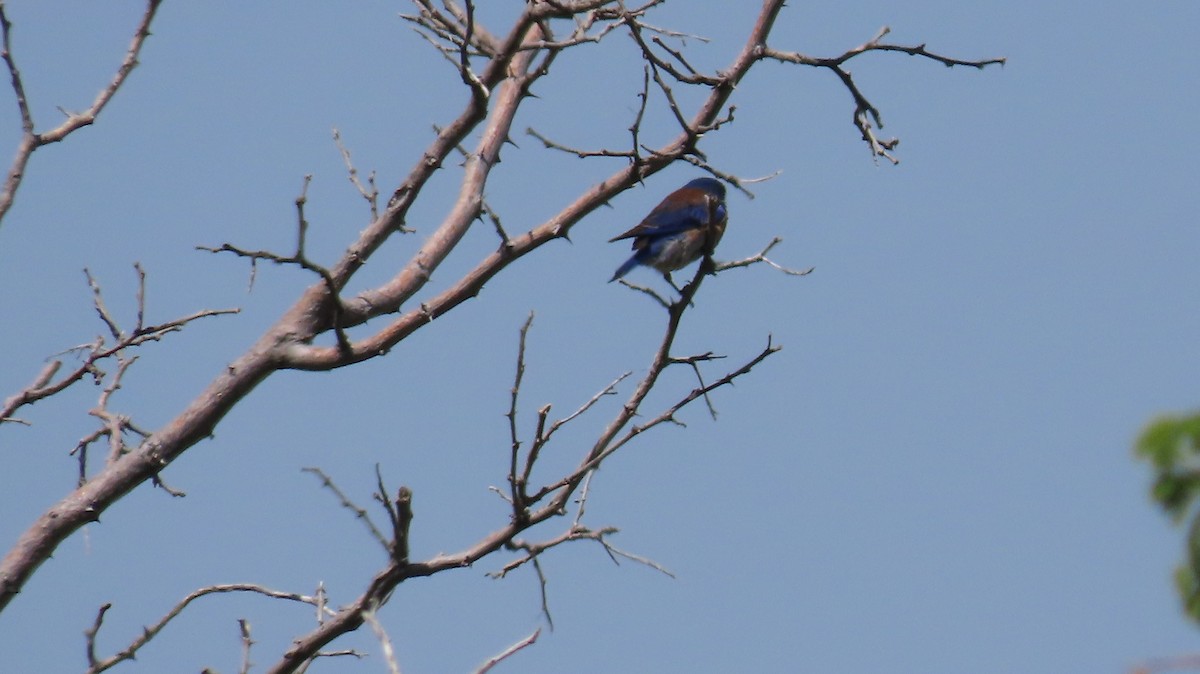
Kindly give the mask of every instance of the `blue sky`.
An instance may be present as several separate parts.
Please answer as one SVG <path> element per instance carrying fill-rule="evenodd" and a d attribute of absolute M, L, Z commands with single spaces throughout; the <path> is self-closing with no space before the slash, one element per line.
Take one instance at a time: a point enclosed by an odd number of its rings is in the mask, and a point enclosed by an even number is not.
<path fill-rule="evenodd" d="M 1179 612 L 1169 578 L 1182 538 L 1147 500 L 1148 472 L 1130 457 L 1132 438 L 1154 414 L 1196 407 L 1200 319 L 1191 308 L 1199 282 L 1194 110 L 1200 107 L 1199 65 L 1191 48 L 1200 10 L 1195 3 L 928 2 L 800 3 L 785 9 L 771 38 L 776 48 L 833 56 L 891 26 L 891 39 L 964 58 L 1009 57 L 1006 68 L 953 69 L 897 54 L 866 55 L 850 68 L 900 143 L 900 165 L 874 164 L 850 123 L 852 101 L 831 73 L 774 64 L 760 65 L 735 92 L 736 122 L 704 141 L 711 162 L 739 176 L 781 175 L 729 200 L 730 226 L 717 257 L 745 257 L 780 235 L 775 261 L 816 271 L 798 279 L 758 266 L 708 280 L 679 337 L 679 353 L 726 353 L 710 377 L 755 354 L 770 336 L 785 349 L 715 399 L 716 423 L 699 406 L 623 450 L 594 479 L 586 522 L 621 528 L 613 543 L 670 568 L 675 580 L 582 543 L 544 557 L 555 628 L 498 671 L 1120 672 L 1149 659 L 1198 651 L 1196 631 Z M 263 266 L 250 294 L 243 262 L 194 251 L 196 244 L 291 249 L 295 198 L 309 173 L 310 253 L 331 261 L 369 219 L 329 136 L 336 125 L 359 165 L 389 193 L 465 97 L 455 72 L 397 17 L 405 3 L 165 3 L 134 75 L 96 125 L 37 153 L 0 237 L 4 329 L 0 331 L 0 390 L 5 396 L 28 384 L 46 357 L 100 334 L 81 268 L 96 274 L 116 315 L 132 321 L 135 260 L 147 268 L 149 319 L 163 320 L 206 307 L 242 307 L 144 349 L 113 404 L 149 429 L 167 422 L 280 314 L 312 279 L 294 270 Z M 384 557 L 358 524 L 302 467 L 320 466 L 365 505 L 374 486 L 374 467 L 415 491 L 414 557 L 461 549 L 505 521 L 506 507 L 486 487 L 503 483 L 507 458 L 506 412 L 519 326 L 533 310 L 522 411 L 526 432 L 543 403 L 566 415 L 623 371 L 643 372 L 661 333 L 662 312 L 640 295 L 606 281 L 628 250 L 607 242 L 698 171 L 684 165 L 664 171 L 495 279 L 481 294 L 381 359 L 328 374 L 278 373 L 163 475 L 186 499 L 141 487 L 63 545 L 0 618 L 0 670 L 82 671 L 83 633 L 102 603 L 113 602 L 98 647 L 111 654 L 196 587 L 244 581 L 305 593 L 324 582 L 334 605 L 356 597 Z M 495 582 L 502 558 L 401 586 L 382 615 L 405 672 L 465 672 L 542 625 L 536 578 L 527 570 Z M 121 59 L 141 3 L 39 2 L 9 2 L 17 57 L 41 128 L 58 122 L 56 107 L 84 109 Z M 624 144 L 642 75 L 629 39 L 620 36 L 561 58 L 517 123 L 581 148 Z M 0 539 L 6 548 L 35 517 L 74 486 L 76 463 L 67 453 L 92 428 L 96 389 L 84 386 L 21 412 L 33 425 L 0 429 Z M 238 671 L 238 617 L 250 620 L 259 672 L 313 623 L 309 610 L 253 597 L 204 598 L 143 651 L 128 671 Z M 560 156 L 519 134 L 488 186 L 488 199 L 512 231 L 539 223 L 619 164 Z M 712 39 L 688 44 L 696 64 L 721 69 L 738 53 L 757 7 L 673 2 L 653 22 Z M 408 223 L 419 231 L 375 256 L 354 289 L 387 279 L 449 208 L 458 175 L 443 170 Z M 608 400 L 563 433 L 546 469 L 572 464 L 624 398 Z M 442 288 L 496 244 L 490 227 L 477 228 L 433 279 Z M 372 654 L 367 661 L 328 660 L 312 671 L 385 671 L 377 642 L 364 630 L 337 643 Z M 0 105 L 0 147 L 15 147 L 20 123 L 8 97 Z M 661 406 L 692 386 L 685 371 L 670 373 L 653 402 Z M 652 144 L 671 136 L 672 123 L 659 104 L 645 126 Z M 489 6 L 482 17 L 500 31 L 507 12 Z"/>

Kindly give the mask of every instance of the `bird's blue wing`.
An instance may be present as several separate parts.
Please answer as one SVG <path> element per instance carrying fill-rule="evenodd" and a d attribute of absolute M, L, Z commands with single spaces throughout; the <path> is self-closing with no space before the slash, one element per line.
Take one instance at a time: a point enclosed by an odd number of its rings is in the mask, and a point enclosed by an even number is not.
<path fill-rule="evenodd" d="M 653 237 L 667 236 L 691 229 L 703 228 L 709 224 L 710 210 L 710 196 L 702 190 L 685 187 L 671 194 L 658 205 L 643 221 L 633 228 L 610 240 L 614 241 L 629 238 L 646 236 Z M 719 206 L 717 215 L 719 216 L 724 206 Z"/>
<path fill-rule="evenodd" d="M 650 214 L 638 227 L 640 235 L 662 236 L 680 232 L 689 229 L 698 229 L 707 225 L 709 216 L 709 205 L 706 199 L 698 203 L 694 202 L 683 205 L 673 205 L 669 208 L 657 209 Z"/>

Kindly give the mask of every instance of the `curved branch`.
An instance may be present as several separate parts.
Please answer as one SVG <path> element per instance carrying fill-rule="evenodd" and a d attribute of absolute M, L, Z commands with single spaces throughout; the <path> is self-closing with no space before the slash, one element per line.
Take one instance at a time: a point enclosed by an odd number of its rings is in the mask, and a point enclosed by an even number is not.
<path fill-rule="evenodd" d="M 153 639 L 173 620 L 177 617 L 194 601 L 202 597 L 212 594 L 243 592 L 258 594 L 271 598 L 299 602 L 322 608 L 323 603 L 320 597 L 308 596 L 290 592 L 283 592 L 252 584 L 226 584 L 206 587 L 192 592 L 179 602 L 154 624 L 143 628 L 142 633 L 121 651 L 107 658 L 100 659 L 95 656 L 95 640 L 106 614 L 112 607 L 111 603 L 101 606 L 94 621 L 93 626 L 85 632 L 88 664 L 87 674 L 98 674 L 124 661 L 135 659 L 138 651 Z M 324 613 L 331 614 L 331 610 L 324 608 Z"/>
<path fill-rule="evenodd" d="M 32 153 L 44 145 L 59 142 L 78 129 L 93 124 L 97 117 L 124 83 L 130 73 L 138 64 L 138 58 L 143 45 L 150 32 L 150 26 L 162 0 L 149 0 L 124 58 L 112 80 L 98 95 L 90 107 L 82 113 L 73 113 L 58 127 L 43 133 L 36 133 L 34 122 L 28 104 L 21 76 L 11 50 L 11 23 L 5 14 L 4 5 L 0 1 L 0 28 L 2 32 L 3 50 L 0 54 L 8 68 L 22 119 L 23 135 L 0 193 L 0 223 L 11 208 L 17 191 L 24 177 L 26 166 Z"/>

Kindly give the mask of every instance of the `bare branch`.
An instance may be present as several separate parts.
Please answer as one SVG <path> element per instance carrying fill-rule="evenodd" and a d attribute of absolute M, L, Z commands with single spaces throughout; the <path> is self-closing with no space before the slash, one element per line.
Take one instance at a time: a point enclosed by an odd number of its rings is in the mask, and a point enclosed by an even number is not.
<path fill-rule="evenodd" d="M 897 138 L 879 139 L 873 129 L 883 127 L 880 111 L 866 98 L 843 65 L 852 58 L 871 51 L 885 51 L 898 52 L 929 59 L 950 67 L 957 66 L 973 67 L 981 70 L 988 65 L 1004 65 L 1007 58 L 993 58 L 977 60 L 963 60 L 948 57 L 928 51 L 926 45 L 906 46 L 882 43 L 882 39 L 891 31 L 886 25 L 869 41 L 836 57 L 828 58 L 811 57 L 797 52 L 787 52 L 765 47 L 762 53 L 762 57 L 804 65 L 828 68 L 836 74 L 855 100 L 854 123 L 875 157 L 883 157 L 896 164 L 899 160 L 890 153 L 900 142 Z"/>
<path fill-rule="evenodd" d="M 409 559 L 409 530 L 413 516 L 412 504 L 413 494 L 412 490 L 405 486 L 401 486 L 398 491 L 396 501 L 397 523 L 398 521 L 397 534 L 393 542 L 394 552 L 394 560 L 400 564 L 407 564 Z"/>
<path fill-rule="evenodd" d="M 669 351 L 678 322 L 678 317 L 689 304 L 696 287 L 705 271 L 702 265 L 693 281 L 684 287 L 684 296 L 670 308 L 672 319 L 668 324 L 668 330 L 649 370 L 616 418 L 609 424 L 585 459 L 573 473 L 556 482 L 548 484 L 529 496 L 533 503 L 552 493 L 557 494 L 544 509 L 561 509 L 570 495 L 588 473 L 598 467 L 604 460 L 638 435 L 662 423 L 679 423 L 675 416 L 681 409 L 715 389 L 731 384 L 734 380 L 748 373 L 759 363 L 782 348 L 772 344 L 769 337 L 767 345 L 759 354 L 738 368 L 710 384 L 696 388 L 665 410 L 643 424 L 632 426 L 621 435 L 621 432 L 637 413 L 641 404 L 661 373 L 672 361 Z M 543 509 L 531 512 L 531 518 L 536 522 Z"/>
<path fill-rule="evenodd" d="M 641 50 L 643 57 L 655 72 L 661 70 L 667 72 L 672 78 L 681 83 L 714 86 L 722 83 L 721 78 L 702 74 L 685 61 L 680 53 L 669 49 L 659 40 L 655 39 L 656 43 L 660 45 L 674 58 L 680 61 L 688 72 L 684 73 L 678 69 L 671 63 L 664 60 L 658 56 L 646 41 L 642 33 L 643 29 L 648 29 L 658 33 L 663 33 L 662 29 L 650 27 L 631 17 L 626 20 L 626 24 L 630 29 L 630 34 Z M 665 87 L 665 83 L 660 83 L 660 87 Z"/>
<path fill-rule="evenodd" d="M 630 376 L 632 372 L 628 371 L 620 375 L 604 388 L 598 392 L 571 414 L 554 422 L 545 433 L 538 432 L 536 443 L 540 445 L 546 444 L 554 433 L 563 426 L 583 414 L 605 396 L 616 395 L 616 386 Z"/>
<path fill-rule="evenodd" d="M 531 311 L 519 333 L 519 338 L 516 368 L 513 385 L 510 390 L 510 407 L 506 415 L 509 424 L 510 442 L 510 466 L 508 478 L 510 486 L 510 499 L 513 509 L 513 520 L 522 520 L 526 515 L 525 485 L 523 481 L 524 473 L 518 476 L 518 467 L 521 443 L 518 434 L 516 419 L 518 398 L 525 369 L 525 353 L 527 336 L 535 315 Z"/>
<path fill-rule="evenodd" d="M 338 286 L 329 269 L 308 259 L 305 250 L 306 238 L 309 224 L 305 216 L 305 207 L 307 203 L 307 193 L 313 175 L 305 175 L 301 193 L 295 200 L 297 212 L 297 243 L 295 252 L 290 255 L 281 255 L 264 250 L 254 251 L 243 249 L 226 242 L 219 247 L 196 246 L 196 249 L 214 253 L 228 252 L 251 260 L 250 287 L 252 289 L 259 260 L 267 260 L 277 264 L 295 265 L 317 274 L 322 280 L 327 291 L 327 295 L 323 299 L 332 317 L 330 328 L 335 334 L 338 352 L 347 353 L 350 349 L 350 342 L 344 331 L 341 318 L 343 307 L 340 299 L 337 294 Z"/>
<path fill-rule="evenodd" d="M 134 265 L 138 276 L 136 327 L 132 333 L 125 333 L 105 305 L 99 283 L 85 268 L 84 273 L 93 295 L 93 305 L 115 343 L 109 347 L 104 337 L 99 337 L 93 342 L 68 350 L 82 355 L 83 362 L 56 382 L 53 377 L 61 370 L 62 361 L 55 360 L 44 366 L 32 383 L 23 390 L 7 398 L 0 409 L 0 424 L 22 421 L 11 416 L 20 408 L 57 394 L 90 375 L 98 383 L 107 375 L 97 366 L 100 362 L 116 356 L 120 362 L 124 351 L 151 341 L 159 341 L 168 334 L 182 330 L 189 323 L 208 317 L 240 313 L 239 309 L 204 310 L 159 324 L 144 326 L 145 302 L 145 274 L 140 265 Z"/>
<path fill-rule="evenodd" d="M 692 401 L 750 371 L 753 366 L 778 349 L 769 343 L 763 353 L 714 383 L 694 390 L 650 423 L 634 427 L 618 438 L 618 433 L 631 421 L 662 370 L 673 362 L 669 354 L 681 319 L 705 276 L 713 272 L 714 264 L 706 258 L 698 267 L 695 276 L 682 290 L 680 299 L 669 306 L 666 332 L 649 372 L 631 398 L 607 427 L 577 469 L 555 484 L 543 488 L 531 496 L 513 488 L 507 498 L 521 504 L 540 504 L 535 510 L 522 508 L 521 514 L 473 545 L 453 555 L 441 554 L 423 562 L 411 563 L 405 558 L 394 560 L 378 572 L 363 594 L 330 620 L 297 641 L 271 671 L 277 672 L 294 671 L 298 665 L 339 635 L 357 628 L 364 622 L 363 612 L 373 610 L 385 603 L 396 586 L 408 578 L 425 576 L 468 565 L 502 548 L 523 551 L 523 555 L 489 575 L 501 577 L 527 563 L 532 563 L 539 580 L 543 611 L 552 626 L 546 593 L 547 578 L 538 559 L 542 553 L 559 545 L 576 540 L 597 540 L 615 562 L 619 556 L 643 563 L 669 574 L 661 565 L 611 546 L 603 538 L 618 531 L 613 526 L 595 530 L 578 523 L 586 503 L 586 492 L 581 496 L 579 516 L 568 530 L 549 540 L 534 542 L 518 539 L 520 533 L 551 518 L 565 514 L 565 503 L 604 460 L 636 435 L 674 416 L 677 411 Z M 515 429 L 510 429 L 511 454 L 509 476 L 515 478 L 520 445 Z M 514 379 L 513 396 L 519 391 L 523 369 L 524 346 L 520 346 L 518 373 Z M 544 427 L 548 407 L 539 410 L 538 437 L 545 438 L 552 432 Z M 527 474 L 537 456 L 527 457 L 522 477 Z M 402 488 L 398 503 L 410 501 L 412 495 Z M 406 507 L 404 531 L 407 540 L 407 523 L 411 521 L 411 509 Z M 510 406 L 511 418 L 516 419 L 516 399 Z"/>
<path fill-rule="evenodd" d="M 11 208 L 17 191 L 24 177 L 27 164 L 32 153 L 42 146 L 61 141 L 78 129 L 92 124 L 125 81 L 138 62 L 138 58 L 161 0 L 149 0 L 124 58 L 112 80 L 98 95 L 89 108 L 81 113 L 69 114 L 66 120 L 56 128 L 43 133 L 36 133 L 21 76 L 12 53 L 11 42 L 12 25 L 5 13 L 3 3 L 0 3 L 0 26 L 2 30 L 3 48 L 2 56 L 9 71 L 21 116 L 23 133 L 17 152 L 0 192 L 0 222 Z"/>
<path fill-rule="evenodd" d="M 580 158 L 597 157 L 610 157 L 633 158 L 636 156 L 633 152 L 627 151 L 615 151 L 606 149 L 594 150 L 585 150 L 568 146 L 552 140 L 531 127 L 526 129 L 526 133 L 541 142 L 545 148 L 558 150 L 566 153 L 573 154 Z"/>
<path fill-rule="evenodd" d="M 725 358 L 725 356 L 717 356 L 709 352 L 708 353 L 686 357 L 672 357 L 669 362 L 672 364 L 686 364 L 690 366 L 696 377 L 701 389 L 705 388 L 703 376 L 697 363 L 701 362 Z M 706 390 L 703 396 L 711 418 L 715 421 L 717 418 L 717 412 Z"/>
<path fill-rule="evenodd" d="M 631 149 L 626 151 L 619 151 L 606 149 L 594 150 L 585 150 L 573 147 L 554 141 L 531 127 L 526 128 L 526 133 L 539 140 L 546 149 L 551 149 L 574 155 L 579 158 L 583 159 L 591 157 L 616 157 L 628 159 L 633 165 L 641 164 L 641 144 L 639 140 L 641 125 L 643 121 L 649 100 L 648 96 L 650 76 L 650 67 L 646 65 L 643 69 L 643 81 L 641 91 L 637 94 L 639 105 L 633 121 L 628 129 L 632 138 Z"/>
<path fill-rule="evenodd" d="M 532 564 L 539 582 L 539 588 L 541 608 L 543 614 L 551 631 L 555 628 L 552 615 L 549 608 L 547 588 L 548 580 L 542 567 L 539 558 L 536 556 L 532 558 Z"/>
<path fill-rule="evenodd" d="M 475 674 L 485 674 L 493 668 L 493 667 L 522 649 L 535 643 L 540 634 L 541 630 L 539 627 L 527 637 L 515 643 L 499 654 L 490 658 L 478 668 L 475 670 Z"/>
<path fill-rule="evenodd" d="M 480 206 L 481 216 L 486 216 L 492 223 L 503 245 L 509 245 L 509 237 L 502 225 L 501 219 L 498 213 L 481 196 L 480 201 Z M 465 162 L 470 156 L 470 152 L 461 144 L 457 144 L 455 148 Z M 432 125 L 435 133 L 441 133 L 442 129 L 437 125 Z"/>
<path fill-rule="evenodd" d="M 363 612 L 363 619 L 371 628 L 380 644 L 384 657 L 385 662 L 387 663 L 390 674 L 400 674 L 400 668 L 396 659 L 394 650 L 389 636 L 377 618 L 375 609 L 371 609 Z"/>
<path fill-rule="evenodd" d="M 593 470 L 587 473 L 581 483 L 579 489 L 579 495 L 576 500 L 577 508 L 575 517 L 573 519 L 572 528 L 582 527 L 582 519 L 585 515 L 588 497 L 590 493 L 591 482 L 597 471 Z"/>
<path fill-rule="evenodd" d="M 839 59 L 843 62 L 861 53 L 869 51 L 888 51 L 899 52 L 915 56 L 920 56 L 943 64 L 948 67 L 960 66 L 971 67 L 981 70 L 990 65 L 1006 65 L 1007 59 L 1003 57 L 974 60 L 965 60 L 953 58 L 927 51 L 925 43 L 914 46 L 907 46 L 881 43 L 881 39 L 891 32 L 889 27 L 883 26 L 874 38 L 863 45 L 844 54 Z"/>
<path fill-rule="evenodd" d="M 91 627 L 84 631 L 86 646 L 85 650 L 88 664 L 92 671 L 104 671 L 96 668 L 99 664 L 95 654 L 95 639 L 102 625 L 105 614 L 112 608 L 112 603 L 106 603 L 101 606 Z"/>
<path fill-rule="evenodd" d="M 242 664 L 240 670 L 240 674 L 248 674 L 251 667 L 250 654 L 251 648 L 254 643 L 251 637 L 249 621 L 240 618 L 238 621 L 240 635 L 243 648 Z"/>
<path fill-rule="evenodd" d="M 525 555 L 509 563 L 493 575 L 500 577 L 528 562 L 532 563 L 539 576 L 547 621 L 551 620 L 545 595 L 546 578 L 538 559 L 542 552 L 567 542 L 577 540 L 602 540 L 604 536 L 617 532 L 613 527 L 592 530 L 577 523 L 557 537 L 541 542 L 529 542 L 516 538 L 521 532 L 546 520 L 564 514 L 564 505 L 581 483 L 604 459 L 630 438 L 653 424 L 634 429 L 615 443 L 611 440 L 630 421 L 661 371 L 670 364 L 669 351 L 683 314 L 689 306 L 704 276 L 712 272 L 713 263 L 706 259 L 698 268 L 692 281 L 683 288 L 680 300 L 670 306 L 666 335 L 649 373 L 634 394 L 634 401 L 626 404 L 602 434 L 601 438 L 588 453 L 580 467 L 555 486 L 541 489 L 535 496 L 528 497 L 516 490 L 511 490 L 511 500 L 534 504 L 549 496 L 549 500 L 530 513 L 512 517 L 508 523 L 468 548 L 453 555 L 440 555 L 419 564 L 396 559 L 378 572 L 366 591 L 336 616 L 296 642 L 271 671 L 278 672 L 292 671 L 337 636 L 357 628 L 364 622 L 363 612 L 375 609 L 387 601 L 395 587 L 408 578 L 424 576 L 468 565 L 502 548 L 525 551 Z M 700 391 L 693 391 L 673 408 L 671 414 L 708 390 L 730 383 L 764 357 L 755 360 Z M 519 443 L 510 462 L 510 476 L 514 476 Z M 624 551 L 615 551 L 606 545 L 605 549 L 613 559 Z M 412 498 L 402 489 L 398 503 Z M 538 415 L 543 421 L 548 410 L 544 408 Z M 519 390 L 520 379 L 518 375 L 513 388 Z M 411 517 L 410 513 L 405 521 L 405 532 Z M 515 419 L 515 402 L 510 408 Z M 510 440 L 516 437 L 515 431 L 510 431 Z"/>
<path fill-rule="evenodd" d="M 368 178 L 369 189 L 361 181 L 358 176 L 358 172 L 352 161 L 351 154 L 342 141 L 339 130 L 335 127 L 332 132 L 335 143 L 342 156 L 348 172 L 349 180 L 368 204 L 370 208 L 371 221 L 378 219 L 378 201 L 379 193 L 375 181 L 375 171 L 371 172 Z"/>
<path fill-rule="evenodd" d="M 510 572 L 528 563 L 532 564 L 539 581 L 542 611 L 552 630 L 553 622 L 548 606 L 547 587 L 548 582 L 540 561 L 542 554 L 561 545 L 575 541 L 586 540 L 596 541 L 600 544 L 613 562 L 619 564 L 618 556 L 652 568 L 672 578 L 674 574 L 658 563 L 645 557 L 619 549 L 607 541 L 607 537 L 618 532 L 616 527 L 606 527 L 596 530 L 590 529 L 575 522 L 568 530 L 551 539 L 536 543 L 515 539 L 505 546 L 510 549 L 524 551 L 524 555 L 507 563 L 499 571 L 489 572 L 489 576 L 495 578 L 503 578 Z"/>
<path fill-rule="evenodd" d="M 55 360 L 47 363 L 31 383 L 20 393 L 6 399 L 3 410 L 0 414 L 0 424 L 7 422 L 14 422 L 30 426 L 29 422 L 9 416 L 12 411 L 26 404 L 32 403 L 39 398 L 34 397 L 36 393 L 44 390 L 47 385 L 61 367 L 62 362 Z"/>
<path fill-rule="evenodd" d="M 669 309 L 672 303 L 667 297 L 661 294 L 655 289 L 651 287 L 635 283 L 624 278 L 622 278 L 617 281 L 622 285 L 647 296 L 653 300 L 664 309 Z M 679 288 L 674 288 L 677 292 Z"/>
<path fill-rule="evenodd" d="M 157 622 L 150 626 L 143 628 L 142 634 L 133 640 L 125 649 L 103 660 L 95 658 L 95 640 L 103 621 L 105 613 L 111 608 L 113 604 L 106 604 L 100 608 L 92 628 L 85 632 L 89 666 L 86 674 L 98 674 L 124 661 L 134 659 L 138 651 L 154 638 L 193 601 L 207 595 L 240 592 L 258 594 L 271 598 L 317 605 L 317 598 L 290 592 L 283 592 L 252 584 L 227 584 L 205 587 L 190 593 Z"/>
<path fill-rule="evenodd" d="M 263 250 L 251 250 L 225 243 L 218 247 L 196 245 L 195 249 L 213 253 L 229 252 L 239 257 L 249 258 L 253 264 L 261 260 L 283 265 L 295 265 L 319 275 L 332 289 L 335 285 L 328 269 L 308 258 L 306 254 L 307 231 L 309 224 L 304 214 L 304 208 L 307 202 L 307 191 L 313 176 L 309 174 L 304 177 L 301 193 L 295 200 L 297 211 L 297 242 L 295 252 L 285 255 Z M 253 271 L 249 285 L 253 287 L 254 278 Z"/>
<path fill-rule="evenodd" d="M 746 267 L 759 263 L 764 263 L 786 274 L 796 276 L 806 276 L 814 271 L 815 267 L 800 270 L 783 267 L 766 257 L 767 253 L 784 240 L 779 237 L 774 237 L 762 251 L 750 257 L 734 261 L 719 263 L 716 267 L 716 271 L 720 272 L 729 269 Z"/>
<path fill-rule="evenodd" d="M 338 498 L 341 505 L 352 512 L 367 528 L 371 535 L 383 548 L 387 553 L 391 555 L 391 548 L 387 540 L 372 520 L 367 510 L 359 506 L 349 499 L 343 490 L 334 483 L 331 477 L 321 469 L 316 467 L 302 467 L 301 472 L 311 473 L 320 479 L 323 487 L 327 488 Z"/>
<path fill-rule="evenodd" d="M 85 268 L 84 272 L 87 282 L 93 293 L 93 303 L 98 315 L 105 324 L 114 340 L 121 341 L 124 337 L 123 332 L 107 309 L 103 300 L 101 288 L 91 274 L 89 270 Z"/>
<path fill-rule="evenodd" d="M 607 537 L 600 537 L 598 541 L 610 555 L 613 559 L 615 563 L 619 563 L 613 555 L 625 558 L 653 569 L 673 579 L 676 578 L 675 574 L 660 564 L 651 559 L 620 549 L 608 542 Z"/>
<path fill-rule="evenodd" d="M 680 410 L 698 398 L 707 396 L 710 391 L 732 383 L 734 379 L 749 372 L 752 368 L 763 360 L 783 348 L 772 344 L 769 336 L 767 345 L 760 353 L 737 370 L 727 374 L 712 384 L 700 386 L 681 399 L 669 408 L 643 424 L 632 427 L 624 436 L 598 457 L 602 458 L 635 436 L 657 425 L 667 422 L 679 423 L 675 420 L 675 414 Z"/>
<path fill-rule="evenodd" d="M 21 75 L 17 66 L 12 51 L 11 40 L 12 22 L 8 19 L 4 5 L 0 3 L 0 27 L 3 37 L 3 50 L 1 54 L 10 74 L 11 81 L 22 122 L 22 128 L 27 136 L 32 136 L 34 129 L 34 124 L 27 100 Z"/>
<path fill-rule="evenodd" d="M 186 496 L 186 492 L 172 487 L 164 482 L 160 474 L 156 474 L 151 477 L 151 482 L 154 487 L 161 489 L 171 496 L 177 498 L 181 498 Z"/>
<path fill-rule="evenodd" d="M 134 266 L 138 279 L 138 287 L 136 295 L 136 302 L 137 308 L 136 323 L 134 332 L 138 333 L 142 332 L 144 328 L 145 307 L 146 274 L 139 261 L 135 262 Z"/>
<path fill-rule="evenodd" d="M 466 11 L 454 2 L 444 2 L 448 14 L 441 11 L 429 0 L 412 0 L 419 10 L 417 15 L 400 15 L 405 19 L 432 32 L 453 46 L 469 46 L 479 55 L 494 58 L 502 47 L 502 41 L 482 27 L 473 24 L 469 31 L 466 26 L 468 21 Z M 444 51 L 448 48 L 433 43 Z"/>

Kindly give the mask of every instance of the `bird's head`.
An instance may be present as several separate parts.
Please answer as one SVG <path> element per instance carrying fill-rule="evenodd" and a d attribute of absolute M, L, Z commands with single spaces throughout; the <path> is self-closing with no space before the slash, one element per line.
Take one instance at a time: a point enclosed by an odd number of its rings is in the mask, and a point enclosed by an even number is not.
<path fill-rule="evenodd" d="M 686 188 L 693 188 L 701 190 L 715 197 L 720 201 L 724 202 L 726 194 L 726 189 L 723 183 L 716 179 L 708 177 L 694 179 L 685 185 Z"/>

